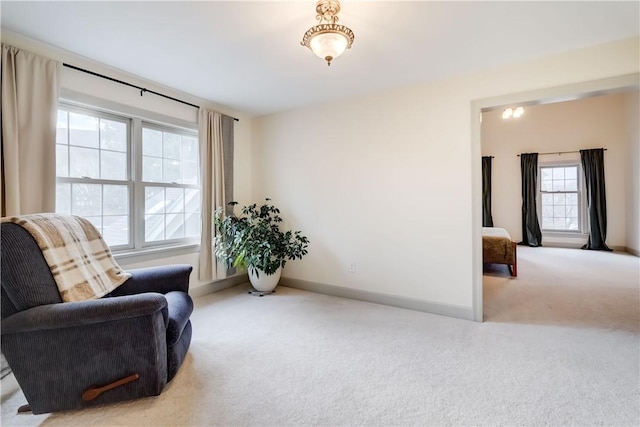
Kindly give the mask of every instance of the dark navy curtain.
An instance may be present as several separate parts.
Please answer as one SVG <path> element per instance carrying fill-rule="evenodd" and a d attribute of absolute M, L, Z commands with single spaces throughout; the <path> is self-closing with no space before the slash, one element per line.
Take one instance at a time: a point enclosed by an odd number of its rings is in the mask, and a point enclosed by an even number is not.
<path fill-rule="evenodd" d="M 493 222 L 491 210 L 491 199 L 492 195 L 491 182 L 491 176 L 492 158 L 489 156 L 482 156 L 482 191 L 483 215 L 482 219 L 483 227 L 493 227 Z"/>
<path fill-rule="evenodd" d="M 585 177 L 585 181 L 587 196 L 589 237 L 586 245 L 582 249 L 612 251 L 606 244 L 607 225 L 606 204 L 604 164 L 604 149 L 596 149 L 580 150 L 581 161 Z"/>
<path fill-rule="evenodd" d="M 537 192 L 538 153 L 524 153 L 520 155 L 521 159 L 522 197 L 522 240 L 519 244 L 535 247 L 542 246 L 542 235 L 537 215 L 537 208 L 536 204 Z"/>

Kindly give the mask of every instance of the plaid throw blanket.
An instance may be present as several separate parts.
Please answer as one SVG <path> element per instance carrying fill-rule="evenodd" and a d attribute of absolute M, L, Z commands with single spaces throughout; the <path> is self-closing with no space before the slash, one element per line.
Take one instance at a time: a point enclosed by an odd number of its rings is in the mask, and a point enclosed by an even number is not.
<path fill-rule="evenodd" d="M 63 301 L 68 302 L 99 298 L 109 293 L 126 281 L 131 275 L 125 272 L 118 266 L 113 257 L 110 250 L 97 230 L 88 220 L 76 216 L 53 214 L 34 214 L 15 217 L 2 218 L 1 222 L 10 222 L 20 225 L 32 235 L 40 248 L 56 282 L 60 294 Z"/>

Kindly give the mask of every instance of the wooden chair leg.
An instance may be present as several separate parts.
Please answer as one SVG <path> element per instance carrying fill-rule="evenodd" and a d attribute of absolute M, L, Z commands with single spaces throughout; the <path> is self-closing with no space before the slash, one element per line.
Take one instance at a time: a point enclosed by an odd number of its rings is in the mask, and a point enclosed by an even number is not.
<path fill-rule="evenodd" d="M 25 405 L 20 406 L 17 411 L 18 414 L 23 413 L 25 413 L 32 412 L 32 411 L 29 404 L 25 404 Z"/>
<path fill-rule="evenodd" d="M 513 250 L 513 254 L 514 258 L 512 268 L 512 275 L 513 277 L 517 277 L 517 243 L 513 242 L 512 241 Z"/>

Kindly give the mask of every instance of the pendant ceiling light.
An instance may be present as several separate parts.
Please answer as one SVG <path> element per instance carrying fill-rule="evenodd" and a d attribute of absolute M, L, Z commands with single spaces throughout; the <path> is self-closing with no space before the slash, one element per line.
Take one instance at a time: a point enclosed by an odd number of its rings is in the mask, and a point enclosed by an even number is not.
<path fill-rule="evenodd" d="M 304 35 L 301 45 L 305 46 L 322 59 L 326 60 L 328 65 L 331 66 L 331 61 L 338 57 L 347 49 L 351 48 L 355 37 L 353 32 L 347 27 L 343 25 L 337 24 L 338 18 L 337 14 L 340 12 L 340 2 L 337 0 L 319 0 L 316 5 L 318 25 L 311 27 Z"/>
<path fill-rule="evenodd" d="M 505 119 L 514 118 L 518 118 L 522 116 L 523 115 L 524 111 L 523 107 L 518 107 L 514 109 L 508 108 L 503 111 L 502 118 Z"/>

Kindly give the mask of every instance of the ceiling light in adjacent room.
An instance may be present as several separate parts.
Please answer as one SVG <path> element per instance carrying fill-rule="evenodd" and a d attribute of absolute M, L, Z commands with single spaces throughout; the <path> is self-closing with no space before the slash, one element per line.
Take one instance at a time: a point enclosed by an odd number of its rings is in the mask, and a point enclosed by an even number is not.
<path fill-rule="evenodd" d="M 524 108 L 522 107 L 518 107 L 514 109 L 510 108 L 505 109 L 502 114 L 502 118 L 505 119 L 514 118 L 518 118 L 522 116 L 524 112 Z"/>
<path fill-rule="evenodd" d="M 513 116 L 514 118 L 518 118 L 523 115 L 524 111 L 523 107 L 517 107 L 513 112 Z"/>
<path fill-rule="evenodd" d="M 334 59 L 338 57 L 347 49 L 351 48 L 355 37 L 353 32 L 347 27 L 343 25 L 337 24 L 338 18 L 337 14 L 340 12 L 340 2 L 337 0 L 319 0 L 316 5 L 318 25 L 311 27 L 304 35 L 300 45 L 305 46 L 322 59 L 326 60 L 329 67 Z"/>

